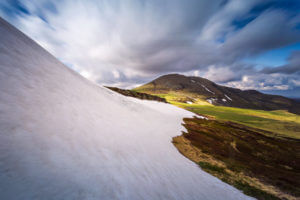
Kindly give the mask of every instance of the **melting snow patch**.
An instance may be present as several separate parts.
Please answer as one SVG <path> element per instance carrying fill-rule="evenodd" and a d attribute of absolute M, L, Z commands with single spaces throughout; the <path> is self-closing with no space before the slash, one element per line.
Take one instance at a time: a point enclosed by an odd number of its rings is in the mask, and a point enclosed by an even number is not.
<path fill-rule="evenodd" d="M 225 94 L 225 97 L 231 101 L 233 100 L 228 96 Z"/>
<path fill-rule="evenodd" d="M 209 120 L 208 118 L 200 115 L 197 115 L 197 118 Z"/>
<path fill-rule="evenodd" d="M 206 100 L 211 104 L 213 104 L 216 100 L 217 102 L 217 98 L 210 98 Z"/>
<path fill-rule="evenodd" d="M 213 94 L 216 94 L 213 92 L 203 85 L 201 85 L 205 90 Z"/>

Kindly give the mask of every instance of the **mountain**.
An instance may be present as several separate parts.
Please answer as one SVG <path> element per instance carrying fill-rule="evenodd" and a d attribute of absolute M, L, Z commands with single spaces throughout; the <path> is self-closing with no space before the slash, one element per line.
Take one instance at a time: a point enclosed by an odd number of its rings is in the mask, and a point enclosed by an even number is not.
<path fill-rule="evenodd" d="M 300 98 L 293 98 L 295 101 L 300 103 Z"/>
<path fill-rule="evenodd" d="M 172 95 L 171 100 L 179 102 L 191 103 L 202 103 L 205 101 L 214 105 L 244 108 L 267 110 L 287 110 L 293 113 L 300 114 L 300 103 L 288 98 L 281 96 L 264 94 L 255 90 L 242 90 L 219 85 L 209 80 L 199 77 L 192 77 L 176 74 L 168 74 L 160 77 L 146 84 L 134 89 L 134 91 L 142 92 L 150 94 L 162 95 L 162 96 L 167 94 Z"/>
<path fill-rule="evenodd" d="M 0 18 L 0 150 L 0 199 L 120 199 L 240 199 L 251 199 L 239 191 L 204 172 L 196 165 L 181 155 L 171 143 L 172 137 L 179 135 L 184 129 L 181 125 L 183 117 L 192 117 L 192 113 L 175 107 L 169 104 L 128 98 L 92 83 L 66 67 L 48 52 L 15 28 Z"/>

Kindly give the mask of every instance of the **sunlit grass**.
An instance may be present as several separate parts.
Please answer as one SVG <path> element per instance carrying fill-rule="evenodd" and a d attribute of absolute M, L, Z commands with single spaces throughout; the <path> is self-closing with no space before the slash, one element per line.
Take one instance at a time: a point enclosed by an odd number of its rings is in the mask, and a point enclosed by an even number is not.
<path fill-rule="evenodd" d="M 270 131 L 281 136 L 290 137 L 300 139 L 300 116 L 283 110 L 269 111 L 249 109 L 238 108 L 221 106 L 215 106 L 208 103 L 203 96 L 181 91 L 177 92 L 171 91 L 167 93 L 159 93 L 159 91 L 152 95 L 155 95 L 164 98 L 170 103 L 177 106 L 188 110 L 201 115 L 205 115 L 210 116 L 218 120 L 222 120 L 235 122 L 255 128 L 258 128 L 263 130 Z M 185 103 L 188 101 L 194 102 L 192 104 Z"/>
<path fill-rule="evenodd" d="M 248 109 L 236 108 L 229 107 L 208 105 L 190 104 L 176 102 L 172 101 L 171 103 L 175 105 L 196 113 L 199 114 L 211 116 L 219 120 L 226 120 L 235 122 L 243 124 L 252 127 L 257 128 L 279 134 L 279 135 L 291 137 L 300 139 L 300 116 L 289 112 L 280 110 L 276 111 L 268 111 Z"/>

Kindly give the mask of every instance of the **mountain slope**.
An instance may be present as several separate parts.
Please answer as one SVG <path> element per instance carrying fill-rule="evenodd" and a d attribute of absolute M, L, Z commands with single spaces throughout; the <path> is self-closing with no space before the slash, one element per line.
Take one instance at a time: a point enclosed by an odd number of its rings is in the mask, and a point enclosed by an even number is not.
<path fill-rule="evenodd" d="M 153 95 L 152 95 L 145 93 L 136 92 L 131 90 L 122 89 L 114 87 L 105 87 L 111 90 L 119 93 L 125 96 L 132 97 L 144 100 L 151 100 L 161 102 L 167 103 L 166 99 Z"/>
<path fill-rule="evenodd" d="M 38 45 L 30 39 L 0 18 L 0 150 L 0 199 L 132 199 L 245 199 L 249 198 L 239 191 L 204 172 L 181 155 L 171 143 L 172 137 L 180 135 L 182 118 L 192 116 L 191 113 L 167 104 L 126 98 L 111 91 L 93 84 L 66 67 Z"/>
<path fill-rule="evenodd" d="M 134 89 L 135 91 L 147 93 L 152 94 L 173 94 L 176 98 L 173 100 L 180 102 L 184 102 L 197 103 L 198 100 L 206 101 L 211 104 L 215 105 L 219 105 L 233 107 L 256 109 L 269 110 L 287 110 L 293 113 L 300 114 L 300 103 L 293 100 L 281 96 L 264 94 L 260 92 L 253 90 L 242 90 L 218 85 L 213 82 L 203 78 L 199 77 L 188 77 L 183 75 L 175 74 L 168 74 L 160 77 L 144 85 Z"/>

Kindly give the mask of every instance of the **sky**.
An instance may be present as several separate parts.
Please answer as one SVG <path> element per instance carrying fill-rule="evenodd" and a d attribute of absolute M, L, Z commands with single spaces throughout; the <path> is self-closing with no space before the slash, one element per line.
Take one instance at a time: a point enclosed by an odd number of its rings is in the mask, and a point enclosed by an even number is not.
<path fill-rule="evenodd" d="M 0 16 L 14 25 L 37 42 L 69 67 L 96 83 L 124 88 L 132 88 L 150 81 L 164 74 L 177 73 L 193 76 L 200 76 L 220 84 L 241 89 L 255 89 L 266 93 L 279 94 L 291 97 L 300 97 L 300 0 L 204 0 L 69 0 L 0 0 Z"/>

